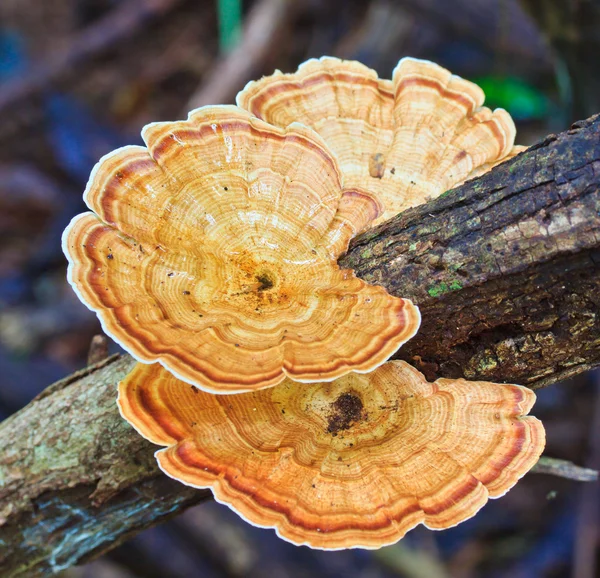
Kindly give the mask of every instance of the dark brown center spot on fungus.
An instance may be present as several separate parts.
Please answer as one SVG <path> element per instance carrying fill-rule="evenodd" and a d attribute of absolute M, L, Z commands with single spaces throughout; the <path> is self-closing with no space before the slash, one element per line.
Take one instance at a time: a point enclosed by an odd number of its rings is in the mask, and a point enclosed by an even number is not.
<path fill-rule="evenodd" d="M 260 285 L 258 286 L 257 291 L 264 291 L 273 288 L 274 284 L 273 278 L 267 273 L 262 273 L 258 275 L 257 274 L 256 279 Z"/>
<path fill-rule="evenodd" d="M 143 129 L 147 149 L 126 147 L 105 158 L 91 175 L 85 195 L 88 206 L 100 213 L 86 212 L 72 221 L 63 244 L 69 260 L 69 279 L 84 302 L 99 315 L 108 333 L 127 349 L 150 364 L 160 362 L 190 384 L 215 393 L 242 393 L 273 387 L 287 378 L 311 384 L 338 379 L 358 369 L 366 372 L 380 365 L 417 331 L 420 321 L 418 310 L 410 301 L 389 295 L 381 286 L 371 285 L 341 269 L 336 261 L 351 240 L 382 209 L 379 199 L 356 186 L 343 187 L 341 164 L 316 133 L 301 124 L 280 129 L 237 107 L 203 107 L 194 111 L 186 122 L 154 123 Z M 330 405 L 338 394 L 320 399 L 320 431 L 325 435 Z M 364 302 L 376 315 L 353 316 Z M 125 174 L 123 183 L 116 183 L 115 173 L 121 169 Z M 230 154 L 249 161 L 228 160 Z M 365 149 L 365 163 L 374 149 Z M 178 174 L 176 183 L 166 173 Z"/>
<path fill-rule="evenodd" d="M 335 435 L 341 431 L 348 429 L 356 422 L 366 418 L 366 414 L 364 411 L 362 400 L 357 395 L 350 393 L 343 393 L 338 397 L 336 401 L 331 404 L 331 412 L 328 418 L 328 424 L 327 433 Z"/>

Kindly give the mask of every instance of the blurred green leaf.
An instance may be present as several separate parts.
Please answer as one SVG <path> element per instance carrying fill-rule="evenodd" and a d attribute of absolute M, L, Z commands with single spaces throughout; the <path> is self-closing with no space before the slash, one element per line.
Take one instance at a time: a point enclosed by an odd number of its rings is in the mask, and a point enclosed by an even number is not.
<path fill-rule="evenodd" d="M 241 0 L 217 0 L 219 28 L 219 45 L 222 52 L 227 52 L 234 48 L 238 42 L 241 31 L 242 13 Z"/>
<path fill-rule="evenodd" d="M 541 119 L 549 115 L 551 105 L 550 100 L 539 90 L 519 78 L 509 77 L 484 76 L 473 80 L 484 90 L 486 97 L 486 105 L 493 109 L 498 107 L 506 109 L 515 120 L 530 120 Z"/>

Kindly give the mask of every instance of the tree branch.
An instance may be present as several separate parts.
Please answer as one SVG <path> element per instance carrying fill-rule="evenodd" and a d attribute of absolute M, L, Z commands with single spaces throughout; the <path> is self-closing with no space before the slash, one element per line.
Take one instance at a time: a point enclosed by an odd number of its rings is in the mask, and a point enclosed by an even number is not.
<path fill-rule="evenodd" d="M 21 411 L 0 424 L 2 447 L 0 451 L 0 567 L 2 576 L 46 576 L 94 557 L 114 547 L 132 535 L 210 497 L 210 493 L 192 489 L 166 477 L 159 470 L 153 456 L 156 447 L 142 438 L 120 417 L 116 405 L 116 385 L 135 364 L 129 356 L 114 356 L 51 386 Z"/>
<path fill-rule="evenodd" d="M 513 160 L 423 206 L 409 210 L 383 226 L 358 238 L 341 262 L 366 280 L 383 284 L 391 293 L 414 299 L 422 310 L 423 324 L 420 332 L 400 353 L 429 376 L 459 376 L 525 383 L 537 388 L 600 363 L 600 217 L 600 116 L 577 124 L 571 131 L 550 137 Z M 161 475 L 152 456 L 156 448 L 141 438 L 120 418 L 115 403 L 116 385 L 135 363 L 128 355 L 103 361 L 48 388 L 20 412 L 0 424 L 0 565 L 2 576 L 44 576 L 94 557 L 139 531 L 209 497 L 209 492 L 196 491 Z"/>
<path fill-rule="evenodd" d="M 413 363 L 431 379 L 441 376 L 518 383 L 539 388 L 591 368 L 600 362 L 600 114 L 557 136 L 552 135 L 508 162 L 425 205 L 406 211 L 381 227 L 356 239 L 347 255 L 339 262 L 367 281 L 384 285 L 391 294 L 411 298 L 419 305 L 423 320 L 419 333 L 400 350 L 398 357 Z"/>

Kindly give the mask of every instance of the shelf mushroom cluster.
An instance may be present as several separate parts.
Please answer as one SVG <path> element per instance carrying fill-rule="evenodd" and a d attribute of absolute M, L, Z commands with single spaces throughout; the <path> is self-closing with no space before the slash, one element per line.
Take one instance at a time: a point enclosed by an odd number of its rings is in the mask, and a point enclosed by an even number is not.
<path fill-rule="evenodd" d="M 420 313 L 410 300 L 389 295 L 382 287 L 367 284 L 336 264 L 352 237 L 409 206 L 417 205 L 517 154 L 514 125 L 506 111 L 483 108 L 483 93 L 478 87 L 429 62 L 402 58 L 389 82 L 359 63 L 326 58 L 306 62 L 294 74 L 276 74 L 248 84 L 237 97 L 237 106 L 206 106 L 190 113 L 186 121 L 149 124 L 142 133 L 146 147 L 126 146 L 103 157 L 92 172 L 83 197 L 91 211 L 75 217 L 63 235 L 63 247 L 69 261 L 68 279 L 81 300 L 98 315 L 105 331 L 140 361 L 119 386 L 119 408 L 124 418 L 143 436 L 164 448 L 155 453 L 163 472 L 191 486 L 212 489 L 215 497 L 255 525 L 274 528 L 283 539 L 321 549 L 374 548 L 395 542 L 419 522 L 436 529 L 451 527 L 475 514 L 489 498 L 501 496 L 537 462 L 545 443 L 542 423 L 527 415 L 536 397 L 521 386 L 441 379 L 432 384 L 407 363 L 387 360 L 419 330 Z"/>

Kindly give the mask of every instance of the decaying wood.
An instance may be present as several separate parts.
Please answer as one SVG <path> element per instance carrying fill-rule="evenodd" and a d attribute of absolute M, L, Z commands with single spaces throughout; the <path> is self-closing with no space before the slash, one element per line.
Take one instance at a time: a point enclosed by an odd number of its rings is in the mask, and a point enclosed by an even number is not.
<path fill-rule="evenodd" d="M 114 356 L 54 385 L 49 393 L 42 394 L 20 412 L 0 424 L 0 438 L 6 444 L 0 453 L 0 574 L 3 578 L 11 576 L 45 576 L 89 559 L 117 545 L 129 536 L 207 498 L 209 493 L 192 489 L 168 478 L 159 471 L 153 456 L 156 447 L 142 438 L 120 418 L 115 402 L 116 385 L 135 363 L 129 356 Z"/>
<path fill-rule="evenodd" d="M 398 357 L 413 363 L 431 379 L 440 376 L 518 383 L 539 388 L 600 364 L 600 115 L 596 116 L 557 136 L 552 136 L 480 178 L 467 183 L 429 203 L 406 212 L 356 240 L 340 264 L 354 269 L 360 278 L 385 286 L 391 294 L 412 298 L 420 307 L 423 321 L 418 335 L 400 350 Z"/>
<path fill-rule="evenodd" d="M 413 298 L 424 316 L 421 331 L 400 354 L 431 376 L 457 376 L 525 383 L 535 388 L 600 364 L 600 117 L 595 117 L 545 141 L 481 178 L 467 183 L 420 208 L 413 209 L 358 239 L 341 262 L 366 280 L 383 284 L 394 294 Z M 129 356 L 113 356 L 50 387 L 20 412 L 0 424 L 0 563 L 1 576 L 43 576 L 89 559 L 114 546 L 132 534 L 205 499 L 208 495 L 167 479 L 158 470 L 152 455 L 155 448 L 136 434 L 120 417 L 115 403 L 116 385 L 134 364 Z"/>

